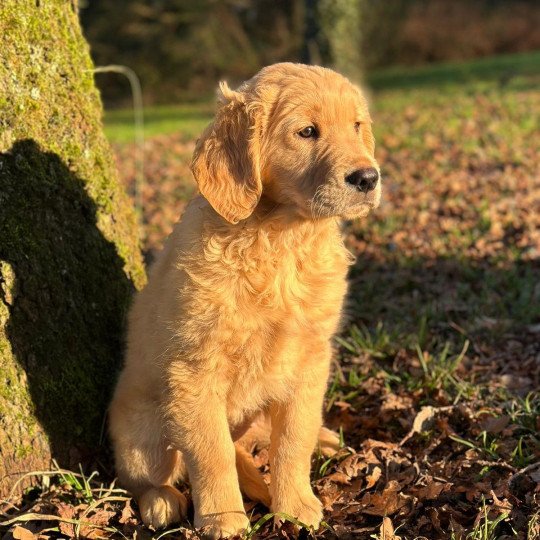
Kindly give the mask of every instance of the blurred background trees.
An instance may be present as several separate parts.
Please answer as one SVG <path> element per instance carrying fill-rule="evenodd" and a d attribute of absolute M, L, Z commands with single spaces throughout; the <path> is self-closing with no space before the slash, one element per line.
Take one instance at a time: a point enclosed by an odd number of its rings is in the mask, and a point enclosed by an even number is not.
<path fill-rule="evenodd" d="M 306 61 L 332 66 L 354 78 L 359 78 L 362 69 L 403 64 L 409 65 L 437 61 L 469 59 L 497 54 L 540 49 L 540 11 L 537 0 L 351 0 L 178 0 L 87 0 L 81 6 L 81 21 L 96 64 L 120 63 L 132 67 L 142 80 L 146 100 L 150 102 L 168 102 L 211 94 L 218 79 L 226 74 L 231 82 L 239 82 L 251 76 L 262 66 L 279 61 Z M 109 104 L 130 95 L 125 82 L 113 77 L 104 77 L 99 80 L 104 97 Z"/>

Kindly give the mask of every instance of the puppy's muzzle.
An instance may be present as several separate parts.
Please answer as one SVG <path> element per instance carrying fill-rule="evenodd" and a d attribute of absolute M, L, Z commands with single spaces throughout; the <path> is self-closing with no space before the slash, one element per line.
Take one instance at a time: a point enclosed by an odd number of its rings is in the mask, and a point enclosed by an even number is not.
<path fill-rule="evenodd" d="M 372 167 L 368 168 L 364 168 L 358 169 L 345 176 L 345 182 L 355 187 L 357 190 L 366 194 L 376 188 L 379 177 L 378 171 Z"/>

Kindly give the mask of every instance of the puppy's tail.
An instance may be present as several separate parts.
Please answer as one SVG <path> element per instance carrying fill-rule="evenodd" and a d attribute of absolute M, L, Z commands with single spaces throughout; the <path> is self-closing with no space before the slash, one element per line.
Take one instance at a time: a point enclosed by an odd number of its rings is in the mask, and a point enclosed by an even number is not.
<path fill-rule="evenodd" d="M 262 475 L 256 467 L 251 453 L 238 443 L 235 444 L 236 456 L 236 466 L 239 480 L 240 488 L 251 500 L 260 502 L 270 509 L 271 499 L 268 487 L 264 481 Z"/>

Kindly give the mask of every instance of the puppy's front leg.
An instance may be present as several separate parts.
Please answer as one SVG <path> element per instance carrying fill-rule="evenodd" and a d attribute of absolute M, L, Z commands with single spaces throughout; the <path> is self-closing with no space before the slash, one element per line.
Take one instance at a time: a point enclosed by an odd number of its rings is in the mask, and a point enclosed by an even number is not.
<path fill-rule="evenodd" d="M 207 538 L 217 538 L 241 534 L 247 527 L 249 522 L 245 513 L 236 470 L 234 445 L 231 437 L 226 415 L 225 403 L 214 385 L 198 386 L 197 396 L 193 396 L 193 389 L 187 391 L 184 387 L 177 395 L 183 395 L 182 403 L 170 411 L 169 418 L 170 437 L 174 445 L 184 454 L 191 486 L 195 512 L 194 526 L 203 529 Z"/>
<path fill-rule="evenodd" d="M 276 404 L 271 410 L 272 430 L 270 452 L 272 511 L 285 513 L 294 517 L 306 525 L 318 529 L 322 516 L 322 505 L 314 494 L 310 485 L 310 470 L 311 458 L 322 422 L 322 406 L 327 376 L 327 370 L 321 370 L 303 376 L 290 399 L 287 403 Z"/>

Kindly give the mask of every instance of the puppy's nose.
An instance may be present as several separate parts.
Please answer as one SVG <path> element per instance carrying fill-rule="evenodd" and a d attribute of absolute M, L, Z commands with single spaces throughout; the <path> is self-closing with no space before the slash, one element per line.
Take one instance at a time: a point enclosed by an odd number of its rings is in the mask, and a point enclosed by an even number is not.
<path fill-rule="evenodd" d="M 375 168 L 371 167 L 369 168 L 364 168 L 356 170 L 349 174 L 345 176 L 345 181 L 350 184 L 356 187 L 360 191 L 366 193 L 372 190 L 376 187 L 379 176 L 378 172 Z"/>

